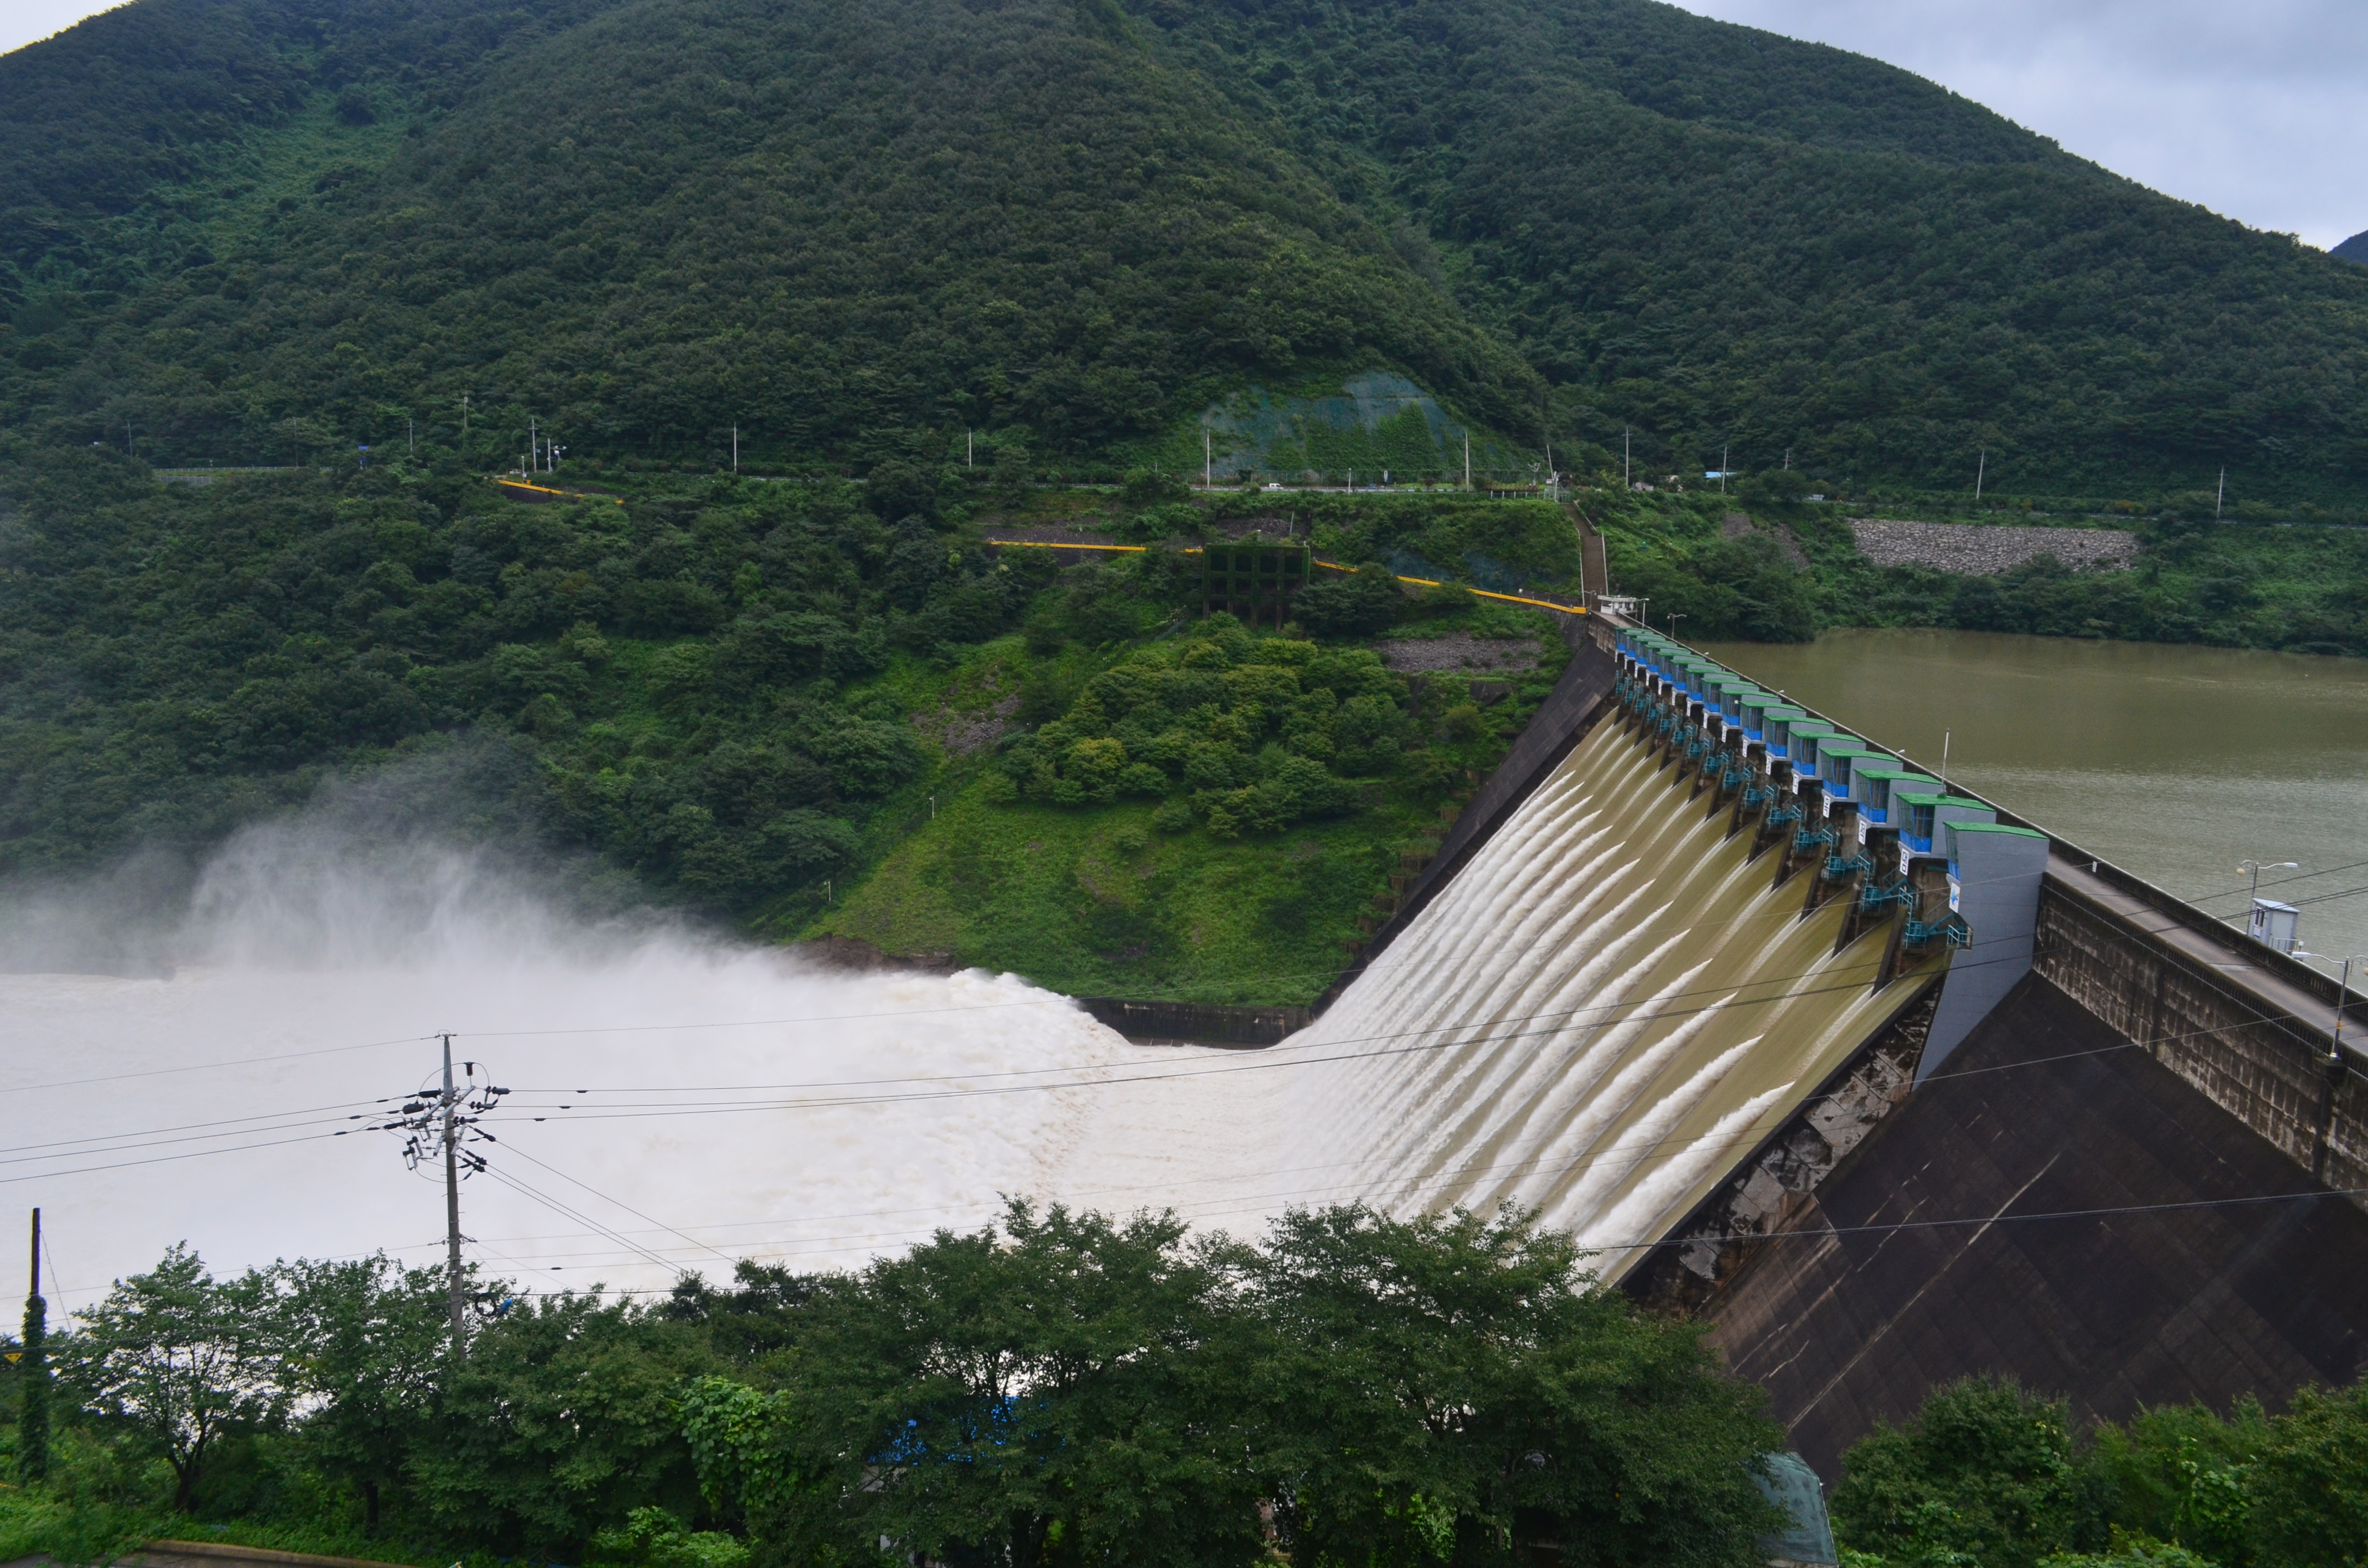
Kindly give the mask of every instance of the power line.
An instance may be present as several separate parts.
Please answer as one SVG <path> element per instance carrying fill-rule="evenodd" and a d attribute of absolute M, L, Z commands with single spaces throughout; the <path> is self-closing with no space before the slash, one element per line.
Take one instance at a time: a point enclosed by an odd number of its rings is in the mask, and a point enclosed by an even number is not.
<path fill-rule="evenodd" d="M 1650 1159 L 1655 1152 L 1674 1144 L 1691 1144 L 1696 1141 L 1693 1135 L 1672 1135 L 1640 1144 L 1616 1142 L 1607 1148 L 1586 1150 L 1555 1166 L 1545 1166 L 1545 1154 L 1485 1165 L 1466 1164 L 1435 1178 L 1385 1178 L 1372 1184 L 1349 1182 L 1259 1194 L 1226 1194 L 1210 1199 L 1211 1203 L 1249 1203 L 1257 1205 L 1365 1187 L 1368 1192 L 1402 1188 L 1405 1192 L 1462 1185 L 1480 1178 L 1536 1172 L 1539 1167 L 1558 1173 L 1584 1166 L 1590 1170 L 1607 1169 L 1611 1155 L 1632 1153 L 1618 1168 L 1630 1170 Z M 2141 1042 L 2127 1042 L 2114 1046 L 1932 1075 L 1927 1082 L 1979 1075 L 2138 1049 Z M 800 1238 L 796 1251 L 839 1251 L 835 1244 L 873 1242 L 931 1233 L 938 1226 L 925 1228 Z M 1068 1195 L 1075 1198 L 1110 1192 L 1168 1190 L 1175 1183 L 1082 1189 Z M 927 1208 L 854 1212 L 824 1218 L 856 1219 L 932 1212 Z M 1309 1172 L 1356 1166 L 1360 1161 L 1346 1161 L 1291 1169 Z M 785 1244 L 761 1242 L 748 1244 L 783 1256 Z M 1262 1208 L 1219 1210 L 1218 1214 L 1269 1211 Z M 1553 1132 L 1539 1135 L 1538 1143 L 1547 1142 L 1561 1134 Z M 1204 1185 L 1223 1177 L 1202 1177 L 1185 1185 Z M 692 1243 L 713 1254 L 724 1256 L 707 1244 Z M 995 1206 L 981 1199 L 974 1207 L 989 1210 Z M 689 1242 L 693 1239 L 670 1227 L 662 1227 Z M 1207 1205 L 1187 1203 L 1187 1210 L 1204 1210 Z M 605 1256 L 580 1253 L 562 1256 L 579 1257 Z M 767 1219 L 737 1223 L 771 1224 Z M 600 1233 L 613 1237 L 619 1233 L 604 1229 Z M 568 1239 L 561 1236 L 520 1239 Z M 646 1257 L 649 1249 L 636 1249 Z"/>
<path fill-rule="evenodd" d="M 1952 1080 L 2145 1049 L 2152 1042 L 2126 1041 L 2116 1045 L 1984 1067 L 1936 1073 L 1925 1079 L 1926 1085 Z M 1167 1191 L 1182 1187 L 1201 1186 L 1231 1179 L 1230 1175 L 1172 1179 L 1156 1184 L 1140 1184 L 1077 1189 L 1075 1196 Z M 901 1214 L 932 1214 L 941 1211 L 938 1206 L 920 1205 L 905 1208 L 846 1212 L 811 1217 L 824 1221 L 895 1217 Z M 1273 1174 L 1278 1175 L 1350 1168 L 1363 1162 L 1350 1160 L 1287 1167 Z M 757 1220 L 708 1222 L 699 1228 L 711 1231 L 776 1223 L 774 1216 Z M 513 1242 L 566 1240 L 583 1233 L 560 1233 L 502 1238 Z M 1518 1161 L 1487 1167 L 1458 1167 L 1459 1177 L 1476 1170 L 1497 1170 L 1528 1165 L 1534 1161 Z M 698 1242 L 682 1232 L 652 1221 L 653 1225 L 715 1253 L 717 1249 Z M 869 1240 L 868 1235 L 847 1237 L 801 1238 L 806 1240 Z M 1813 1096 L 1810 1102 L 1834 1099 L 1837 1095 Z M 1558 1135 L 1557 1133 L 1540 1134 L 1540 1142 Z M 977 1206 L 990 1208 L 994 1205 L 982 1199 Z M 923 1233 L 916 1232 L 897 1232 L 891 1234 Z M 603 1229 L 602 1234 L 623 1234 Z M 771 1244 L 760 1242 L 746 1244 L 753 1246 Z M 511 1153 L 521 1153 L 513 1143 Z M 1331 1190 L 1324 1187 L 1302 1191 Z"/>
<path fill-rule="evenodd" d="M 63 1158 L 85 1158 L 146 1148 L 194 1142 L 207 1142 L 239 1134 L 219 1132 L 215 1133 L 196 1133 L 184 1137 L 147 1141 L 137 1134 L 108 1135 L 77 1142 L 112 1146 L 78 1148 L 67 1153 L 27 1153 L 0 1159 L 0 1167 Z M 320 1120 L 295 1120 L 273 1126 L 245 1128 L 245 1136 L 259 1132 L 280 1131 L 325 1125 Z M 209 1151 L 192 1151 L 199 1154 Z"/>
<path fill-rule="evenodd" d="M 466 1144 L 496 1141 L 479 1125 L 509 1090 L 476 1080 L 477 1062 L 466 1062 L 465 1085 L 455 1085 L 451 1033 L 441 1034 L 441 1090 L 407 1098 L 388 1120 L 374 1124 L 369 1130 L 404 1134 L 403 1153 L 407 1168 L 440 1160 L 445 1189 L 447 1222 L 447 1289 L 449 1328 L 454 1355 L 465 1349 L 466 1319 L 459 1194 L 462 1173 L 485 1171 L 486 1161 Z"/>
<path fill-rule="evenodd" d="M 276 1140 L 223 1149 L 193 1151 L 183 1153 L 18 1176 L 0 1176 L 0 1185 L 47 1179 L 165 1163 L 222 1153 L 238 1153 L 324 1140 L 343 1135 L 339 1133 L 316 1133 L 295 1138 Z"/>
<path fill-rule="evenodd" d="M 349 1106 L 384 1102 L 348 1101 L 336 1104 L 270 1112 L 250 1117 L 230 1118 L 120 1133 L 95 1134 L 85 1138 L 61 1140 L 51 1142 L 0 1147 L 0 1154 L 12 1154 L 29 1151 L 67 1148 L 74 1145 L 141 1138 L 151 1138 L 176 1132 L 191 1132 L 212 1127 L 230 1127 L 288 1117 L 312 1116 L 325 1111 L 343 1111 Z M 341 1119 L 356 1119 L 351 1115 Z M 107 1151 L 85 1151 L 89 1153 Z"/>
<path fill-rule="evenodd" d="M 0 1086 L 0 1093 L 13 1094 L 125 1081 L 132 1079 L 228 1067 L 250 1065 L 405 1044 L 416 1044 L 434 1036 L 422 1036 L 343 1046 L 325 1047 L 285 1053 L 200 1063 L 193 1063 L 38 1084 Z"/>
<path fill-rule="evenodd" d="M 2301 872 L 2292 878 L 2281 878 L 2259 884 L 2264 888 L 2271 888 L 2334 874 L 2338 872 L 2368 867 L 2368 859 L 2316 870 Z M 2203 894 L 2188 902 L 2202 903 L 2240 896 L 2248 896 L 2248 890 L 2229 890 L 2225 892 Z"/>
<path fill-rule="evenodd" d="M 1281 1059 L 1273 1051 L 1219 1066 L 1149 1072 L 1049 1084 L 1023 1084 L 801 1100 L 762 1100 L 706 1105 L 595 1108 L 570 1121 L 637 1119 L 674 1115 L 716 1115 L 770 1109 L 804 1109 L 990 1096 L 1147 1082 L 1159 1082 L 1349 1061 L 1377 1060 L 1461 1046 L 1507 1043 L 1574 1027 L 1566 1021 L 1576 1014 L 1627 1006 L 1616 1003 L 1531 1017 L 1563 1019 L 1545 1028 L 1485 1035 L 1473 1039 L 1435 1040 L 1383 1050 Z M 1865 980 L 1855 980 L 1838 985 L 1807 987 L 1749 999 L 1737 995 L 1704 1006 L 1657 1010 L 1639 1016 L 1649 1021 L 1746 1006 L 1765 1006 L 1806 996 L 1871 989 Z M 1494 1022 L 1462 1023 L 1318 1043 L 1326 1046 L 1492 1028 Z M 1632 1018 L 1604 1019 L 1580 1027 L 1598 1029 L 1612 1022 L 1636 1021 Z M 1750 983 L 1713 989 L 1741 992 Z M 1495 1022 L 1529 1022 L 1527 1017 Z"/>
<path fill-rule="evenodd" d="M 737 1261 L 714 1248 L 698 1241 L 686 1233 L 592 1187 L 587 1184 L 513 1145 L 509 1151 L 613 1205 L 712 1254 L 726 1262 Z"/>
<path fill-rule="evenodd" d="M 1309 1041 L 1304 1050 L 1472 1031 L 1501 1031 L 1502 1025 L 1556 1019 L 1551 1028 L 1478 1033 L 1469 1040 L 1442 1039 L 1380 1051 L 1352 1051 L 1322 1056 L 1282 1056 L 1281 1051 L 1265 1051 L 1245 1062 L 1238 1051 L 1211 1051 L 1185 1059 L 1189 1062 L 1221 1062 L 1224 1065 L 1185 1070 L 1167 1069 L 1100 1077 L 1076 1077 L 1053 1084 L 1022 1084 L 962 1090 L 936 1090 L 911 1094 L 860 1096 L 810 1100 L 768 1100 L 705 1107 L 664 1106 L 601 1108 L 568 1120 L 644 1119 L 660 1116 L 727 1114 L 770 1109 L 825 1108 L 1065 1089 L 1082 1089 L 1292 1066 L 1392 1057 L 1466 1046 L 1503 1044 L 1574 1027 L 1567 1021 L 1584 1012 L 1609 1011 L 1632 1005 L 1624 1001 L 1595 1005 L 1552 1014 L 1521 1015 L 1479 1022 L 1461 1022 L 1338 1040 Z M 1804 996 L 1859 989 L 1867 983 L 1855 980 L 1840 985 L 1806 987 L 1748 999 L 1738 995 L 1753 983 L 1691 989 L 1675 995 L 1704 995 L 1725 991 L 1737 994 L 1708 1007 L 1662 1008 L 1621 1019 L 1606 1018 L 1581 1027 L 1597 1029 L 1611 1023 L 1690 1016 L 1724 1006 L 1767 1006 Z M 781 1085 L 787 1089 L 911 1082 L 961 1084 L 983 1077 L 1096 1073 L 1119 1064 L 1088 1063 L 980 1074 L 952 1074 Z M 45 1175 L 68 1176 L 216 1153 L 230 1153 L 346 1135 L 341 1131 L 106 1165 L 56 1171 Z M 2105 1049 L 2119 1050 L 2223 1032 L 2220 1028 L 2201 1028 Z M 1952 969 L 2021 960 L 2002 959 L 1957 961 Z M 0 1177 L 0 1184 L 41 1178 L 38 1176 Z M 536 1108 L 524 1105 L 503 1108 L 514 1111 Z M 525 1119 L 513 1114 L 502 1119 L 512 1123 Z M 613 1092 L 654 1092 L 643 1087 Z"/>
<path fill-rule="evenodd" d="M 509 1173 L 488 1167 L 488 1173 L 495 1180 L 513 1188 L 528 1198 L 613 1240 L 652 1264 L 677 1274 L 682 1272 L 660 1255 L 632 1241 L 623 1234 L 601 1226 L 598 1221 L 530 1186 Z"/>
<path fill-rule="evenodd" d="M 850 1096 L 814 1101 L 763 1101 L 716 1107 L 598 1109 L 570 1120 L 635 1119 L 671 1114 L 691 1115 L 725 1114 L 751 1110 L 808 1108 L 909 1102 L 1072 1088 L 1091 1088 L 1114 1085 L 1208 1075 L 1227 1072 L 1267 1070 L 1278 1067 L 1385 1057 L 1448 1048 L 1459 1044 L 1504 1043 L 1541 1032 L 1551 1033 L 1568 1025 L 1557 1024 L 1554 1029 L 1488 1035 L 1468 1040 L 1439 1040 L 1388 1051 L 1354 1052 L 1328 1056 L 1268 1060 L 1268 1052 L 1250 1062 L 1231 1061 L 1226 1066 L 1182 1072 L 1169 1070 L 1050 1084 L 1026 1084 L 972 1090 L 940 1090 L 912 1094 Z M 0 1184 L 39 1179 L 46 1176 L 68 1176 L 193 1157 L 211 1153 L 229 1153 L 347 1135 L 341 1131 L 296 1139 L 270 1141 L 136 1161 L 16 1176 L 0 1176 Z M 1406 1039 L 1411 1035 L 1490 1029 L 1504 1022 L 1522 1022 L 1525 1018 L 1436 1026 L 1428 1029 L 1355 1038 L 1347 1042 L 1319 1042 L 1328 1044 Z M 1844 985 L 1815 988 L 1751 999 L 1751 1005 L 1768 1005 L 1795 996 L 1863 988 L 1865 981 L 1853 981 Z M 1651 1018 L 1689 1016 L 1710 1008 L 1664 1010 L 1645 1016 Z M 1087 1072 L 1099 1070 L 1092 1063 L 1072 1068 L 1032 1070 L 1038 1072 Z M 1238 1052 L 1212 1052 L 1198 1060 L 1236 1057 Z M 958 1075 L 939 1080 L 921 1079 L 916 1081 L 962 1082 L 971 1075 Z M 1581 1008 L 1569 1013 L 1536 1016 L 1567 1019 Z M 514 1116 L 504 1119 L 508 1124 L 529 1119 Z M 420 1145 L 424 1154 L 428 1146 L 424 1140 Z M 1735 989 L 1748 989 L 1748 982 Z M 916 1081 L 890 1079 L 880 1082 Z"/>

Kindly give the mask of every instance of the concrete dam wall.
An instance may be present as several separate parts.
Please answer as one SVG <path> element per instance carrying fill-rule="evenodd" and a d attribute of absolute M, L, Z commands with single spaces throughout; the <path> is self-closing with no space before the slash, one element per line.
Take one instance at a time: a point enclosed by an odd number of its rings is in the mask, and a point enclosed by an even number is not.
<path fill-rule="evenodd" d="M 1288 1047 L 1338 1062 L 1319 1131 L 1355 1187 L 1404 1210 L 1520 1201 L 1598 1251 L 1599 1273 L 1654 1306 L 1703 1316 L 1737 1371 L 1763 1382 L 1800 1450 L 1830 1479 L 1843 1449 L 1879 1420 L 1904 1419 L 1937 1383 L 1992 1372 L 2070 1396 L 2083 1415 L 2123 1418 L 2141 1403 L 2258 1395 L 2274 1406 L 2301 1383 L 2352 1381 L 2368 1346 L 2368 1084 L 2350 1039 L 2337 1042 L 2332 981 L 1671 642 L 1605 617 L 1588 617 L 1560 708 L 1549 705 L 1370 949 L 1364 968 Z"/>

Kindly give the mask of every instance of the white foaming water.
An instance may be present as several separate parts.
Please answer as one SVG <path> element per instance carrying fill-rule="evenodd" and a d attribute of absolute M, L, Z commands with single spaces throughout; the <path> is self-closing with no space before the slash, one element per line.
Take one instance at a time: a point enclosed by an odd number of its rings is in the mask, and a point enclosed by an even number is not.
<path fill-rule="evenodd" d="M 302 821 L 242 835 L 206 869 L 176 928 L 148 939 L 64 903 L 0 912 L 0 934 L 172 959 L 171 978 L 0 974 L 0 1098 L 19 1135 L 0 1155 L 0 1186 L 45 1210 L 69 1307 L 187 1238 L 218 1267 L 385 1249 L 416 1264 L 440 1256 L 440 1172 L 406 1173 L 391 1136 L 356 1129 L 431 1080 L 438 1031 L 514 1092 L 489 1123 L 493 1171 L 466 1184 L 463 1227 L 487 1270 L 538 1285 L 663 1290 L 684 1268 L 722 1276 L 739 1258 L 838 1267 L 993 1217 L 1007 1195 L 1117 1210 L 1171 1208 L 1198 1223 L 1249 1233 L 1286 1205 L 1366 1199 L 1396 1212 L 1518 1201 L 1603 1251 L 1607 1276 L 1622 1270 L 1918 988 L 1870 988 L 1880 941 L 1833 950 L 1840 907 L 1802 917 L 1802 880 L 1784 887 L 1613 722 L 1588 739 L 1318 1023 L 1267 1053 L 1138 1047 L 1015 977 L 824 973 L 785 954 L 666 926 L 575 921 L 455 851 L 375 846 Z"/>
<path fill-rule="evenodd" d="M 1253 1170 L 1262 1093 L 1233 1094 L 1227 1072 L 1166 1084 L 1133 1080 L 1241 1063 L 1243 1054 L 1137 1048 L 1061 998 L 1005 975 L 846 974 L 670 926 L 580 927 L 467 855 L 431 846 L 372 850 L 296 824 L 244 835 L 206 868 L 180 923 L 146 944 L 172 961 L 169 978 L 41 972 L 0 975 L 0 1100 L 12 1129 L 0 1179 L 21 1205 L 43 1207 L 65 1305 L 78 1308 L 185 1239 L 220 1270 L 285 1256 L 391 1252 L 417 1264 L 441 1257 L 441 1170 L 405 1171 L 396 1139 L 366 1121 L 432 1080 L 442 1030 L 512 1093 L 487 1126 L 493 1171 L 463 1184 L 464 1231 L 487 1270 L 535 1285 L 664 1289 L 679 1267 L 722 1277 L 744 1256 L 812 1268 L 845 1266 L 992 1216 L 1004 1195 L 1067 1199 L 1121 1211 L 1169 1204 L 1223 1214 Z M 17 936 L 104 924 L 55 901 L 13 913 Z"/>

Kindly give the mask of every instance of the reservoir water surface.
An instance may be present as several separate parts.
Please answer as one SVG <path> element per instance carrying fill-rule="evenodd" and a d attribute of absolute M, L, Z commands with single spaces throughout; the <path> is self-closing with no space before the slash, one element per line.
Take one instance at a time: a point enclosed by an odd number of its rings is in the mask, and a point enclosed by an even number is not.
<path fill-rule="evenodd" d="M 2262 863 L 2261 892 L 2297 905 L 2304 948 L 2334 958 L 2368 952 L 2368 661 L 2243 651 L 1952 631 L 1855 630 L 1829 632 L 1810 644 L 1710 644 L 1706 653 L 1937 774 L 1946 755 L 1949 778 L 2218 915 L 2238 921 L 2248 907 L 2246 858 Z"/>

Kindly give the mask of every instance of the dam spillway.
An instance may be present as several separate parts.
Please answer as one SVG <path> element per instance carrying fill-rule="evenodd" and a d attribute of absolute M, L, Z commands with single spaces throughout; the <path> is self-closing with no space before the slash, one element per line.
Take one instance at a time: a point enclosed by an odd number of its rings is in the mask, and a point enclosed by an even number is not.
<path fill-rule="evenodd" d="M 1920 958 L 1897 951 L 1896 919 L 1862 919 L 1856 869 L 1829 881 L 1823 843 L 1801 864 L 1790 820 L 1768 831 L 1769 784 L 1705 780 L 1702 760 L 1634 720 L 1599 722 L 1292 1050 L 1353 1049 L 1366 1058 L 1327 1119 L 1333 1142 L 1367 1150 L 1362 1173 L 1373 1189 L 1421 1207 L 1519 1202 L 1600 1252 L 1600 1272 L 1616 1280 L 1745 1153 L 1789 1121 L 1884 1025 L 1913 1010 L 1946 966 L 1945 945 Z"/>
<path fill-rule="evenodd" d="M 2354 1381 L 2368 1354 L 2368 1089 L 2350 995 L 2299 961 L 1667 640 L 1600 616 L 1572 631 L 1595 691 L 1520 741 L 1331 1007 L 1284 1046 L 1334 1062 L 1297 1099 L 1309 1130 L 1365 1197 L 1400 1212 L 1520 1202 L 1595 1251 L 1598 1274 L 1656 1308 L 1698 1315 L 1738 1373 L 1762 1383 L 1798 1447 L 1830 1480 L 1847 1446 L 1880 1421 L 1910 1418 L 1930 1389 L 1962 1375 L 2006 1376 L 2070 1398 L 2076 1416 L 2122 1420 L 2146 1404 L 2258 1397 L 2274 1408 L 2301 1384 Z"/>

